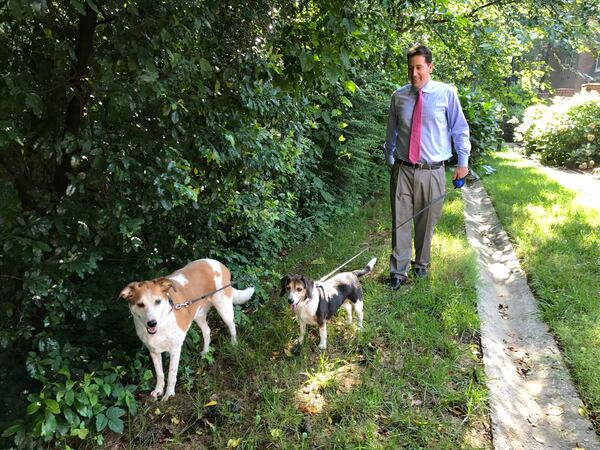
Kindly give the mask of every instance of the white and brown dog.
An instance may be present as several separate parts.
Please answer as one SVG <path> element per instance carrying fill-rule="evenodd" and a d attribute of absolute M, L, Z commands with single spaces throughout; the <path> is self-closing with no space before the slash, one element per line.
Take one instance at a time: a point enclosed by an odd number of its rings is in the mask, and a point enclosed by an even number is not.
<path fill-rule="evenodd" d="M 181 349 L 192 321 L 196 322 L 202 332 L 204 343 L 202 353 L 207 353 L 210 343 L 210 329 L 207 323 L 207 313 L 213 305 L 229 329 L 232 343 L 236 343 L 236 333 L 233 304 L 243 304 L 251 298 L 254 292 L 254 287 L 240 291 L 230 286 L 231 280 L 230 271 L 220 262 L 209 259 L 201 259 L 190 263 L 166 277 L 146 281 L 129 283 L 119 295 L 127 301 L 133 317 L 137 335 L 149 350 L 153 362 L 156 375 L 156 385 L 151 394 L 154 398 L 162 395 L 165 383 L 162 361 L 162 353 L 168 351 L 170 358 L 167 387 L 162 400 L 174 395 Z M 200 299 L 207 294 L 212 294 Z"/>
<path fill-rule="evenodd" d="M 362 329 L 363 317 L 363 293 L 359 278 L 372 270 L 376 262 L 376 258 L 372 258 L 364 269 L 341 273 L 323 282 L 316 282 L 307 277 L 299 275 L 286 276 L 281 279 L 281 289 L 280 296 L 287 294 L 288 302 L 291 308 L 295 313 L 300 326 L 300 336 L 294 343 L 299 344 L 303 342 L 307 325 L 318 325 L 320 337 L 319 348 L 325 350 L 327 345 L 327 320 L 335 314 L 339 308 L 343 305 L 346 311 L 348 324 L 352 324 L 352 306 L 357 316 L 359 329 Z"/>

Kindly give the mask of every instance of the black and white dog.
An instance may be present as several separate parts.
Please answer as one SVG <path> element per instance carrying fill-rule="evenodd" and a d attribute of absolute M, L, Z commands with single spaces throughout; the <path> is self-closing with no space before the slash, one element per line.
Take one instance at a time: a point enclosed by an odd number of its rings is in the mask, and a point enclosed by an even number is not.
<path fill-rule="evenodd" d="M 286 276 L 281 279 L 281 289 L 280 296 L 287 294 L 288 300 L 291 310 L 295 312 L 300 326 L 300 337 L 294 342 L 298 344 L 302 343 L 305 335 L 306 325 L 319 325 L 320 339 L 319 348 L 325 350 L 327 345 L 327 320 L 335 314 L 342 304 L 347 312 L 347 323 L 352 324 L 352 305 L 358 319 L 358 329 L 362 328 L 363 316 L 363 290 L 358 278 L 372 271 L 377 259 L 373 257 L 364 269 L 341 273 L 323 282 L 316 282 L 307 277 L 299 275 Z"/>

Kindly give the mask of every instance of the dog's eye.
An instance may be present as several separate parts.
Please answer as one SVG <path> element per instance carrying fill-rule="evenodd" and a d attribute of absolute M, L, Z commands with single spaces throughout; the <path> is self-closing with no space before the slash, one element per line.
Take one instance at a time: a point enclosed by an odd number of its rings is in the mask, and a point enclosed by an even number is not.
<path fill-rule="evenodd" d="M 155 305 L 159 305 L 160 304 L 162 300 L 160 299 L 156 299 L 155 301 Z"/>
<path fill-rule="evenodd" d="M 292 289 L 291 288 L 290 286 L 287 286 L 286 289 L 288 292 Z"/>
<path fill-rule="evenodd" d="M 140 302 L 141 303 L 137 303 L 137 306 L 141 308 L 144 308 L 145 304 L 144 306 L 144 303 Z"/>
<path fill-rule="evenodd" d="M 299 286 L 296 290 L 298 291 L 296 292 L 301 292 L 303 289 L 300 287 Z"/>

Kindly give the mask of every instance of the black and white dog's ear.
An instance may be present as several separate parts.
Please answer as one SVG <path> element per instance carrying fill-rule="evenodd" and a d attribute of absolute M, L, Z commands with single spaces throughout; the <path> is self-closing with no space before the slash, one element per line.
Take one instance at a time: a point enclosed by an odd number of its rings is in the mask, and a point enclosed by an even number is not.
<path fill-rule="evenodd" d="M 281 278 L 280 283 L 281 288 L 280 291 L 280 297 L 285 295 L 284 294 L 286 293 L 286 289 L 288 284 L 290 280 L 290 278 L 289 276 L 285 276 Z"/>
<path fill-rule="evenodd" d="M 303 276 L 302 279 L 303 282 L 305 286 L 307 293 L 307 298 L 311 298 L 314 286 L 314 281 L 311 279 Z"/>

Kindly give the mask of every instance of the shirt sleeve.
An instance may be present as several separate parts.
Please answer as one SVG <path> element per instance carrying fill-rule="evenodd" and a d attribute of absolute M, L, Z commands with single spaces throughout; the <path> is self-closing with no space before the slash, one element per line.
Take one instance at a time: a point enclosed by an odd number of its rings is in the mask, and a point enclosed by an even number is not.
<path fill-rule="evenodd" d="M 471 148 L 469 127 L 459 101 L 456 89 L 452 88 L 449 95 L 448 119 L 448 123 L 453 144 L 458 156 L 458 167 L 467 167 Z"/>
<path fill-rule="evenodd" d="M 384 152 L 387 165 L 394 165 L 394 157 L 398 132 L 397 127 L 398 122 L 397 117 L 396 109 L 394 105 L 394 95 L 392 95 L 389 111 L 388 118 L 386 137 L 386 141 L 384 145 Z"/>

